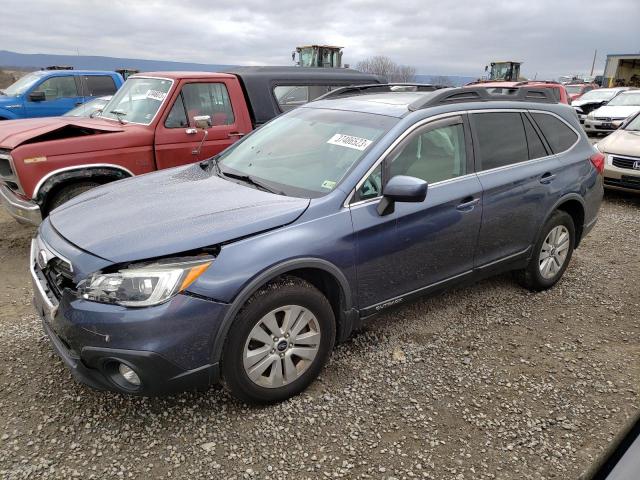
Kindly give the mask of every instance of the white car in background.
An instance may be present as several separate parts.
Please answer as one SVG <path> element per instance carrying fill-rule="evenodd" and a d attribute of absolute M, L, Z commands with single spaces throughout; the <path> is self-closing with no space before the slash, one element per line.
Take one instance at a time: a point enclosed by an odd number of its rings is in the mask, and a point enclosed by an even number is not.
<path fill-rule="evenodd" d="M 593 111 L 605 105 L 615 97 L 622 92 L 630 90 L 630 87 L 616 87 L 612 88 L 600 88 L 589 91 L 576 100 L 572 101 L 571 105 L 576 111 L 582 125 L 585 122 L 587 115 Z"/>
<path fill-rule="evenodd" d="M 609 133 L 616 130 L 624 121 L 628 117 L 640 111 L 640 90 L 633 89 L 619 94 L 605 105 L 595 110 L 588 114 L 585 120 L 584 127 L 587 133 Z"/>

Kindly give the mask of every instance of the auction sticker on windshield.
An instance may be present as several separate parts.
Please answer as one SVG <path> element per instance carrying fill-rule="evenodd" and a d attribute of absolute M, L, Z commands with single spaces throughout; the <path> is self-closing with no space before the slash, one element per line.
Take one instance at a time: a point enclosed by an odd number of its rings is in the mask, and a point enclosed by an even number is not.
<path fill-rule="evenodd" d="M 145 97 L 154 100 L 160 101 L 160 102 L 164 100 L 167 94 L 168 93 L 156 90 L 148 90 Z"/>
<path fill-rule="evenodd" d="M 373 141 L 366 139 L 362 138 L 338 133 L 336 134 L 327 141 L 327 143 L 354 149 L 362 151 L 366 149 Z"/>

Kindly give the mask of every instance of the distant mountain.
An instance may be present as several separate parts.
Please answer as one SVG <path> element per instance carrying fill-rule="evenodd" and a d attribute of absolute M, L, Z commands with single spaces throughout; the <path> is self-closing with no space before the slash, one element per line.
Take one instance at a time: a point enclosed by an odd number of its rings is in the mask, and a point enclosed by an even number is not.
<path fill-rule="evenodd" d="M 101 70 L 112 70 L 124 68 L 135 69 L 142 71 L 175 71 L 179 70 L 192 71 L 222 71 L 230 68 L 235 65 L 193 63 L 189 62 L 167 61 L 98 56 L 53 55 L 49 54 L 26 54 L 8 51 L 0 50 L 0 66 L 13 67 L 24 69 L 37 69 L 54 65 L 67 65 L 72 66 L 76 69 Z M 417 74 L 416 81 L 422 83 L 442 83 L 443 79 L 446 79 L 455 86 L 463 85 L 476 79 L 472 77 Z"/>
<path fill-rule="evenodd" d="M 25 54 L 0 50 L 0 66 L 6 66 L 37 69 L 54 65 L 67 65 L 72 66 L 76 69 L 101 70 L 112 70 L 124 68 L 135 69 L 143 71 L 175 71 L 179 70 L 200 71 L 218 71 L 227 69 L 233 65 L 205 64 L 186 62 L 151 60 L 99 56 L 85 56 L 38 54 Z"/>

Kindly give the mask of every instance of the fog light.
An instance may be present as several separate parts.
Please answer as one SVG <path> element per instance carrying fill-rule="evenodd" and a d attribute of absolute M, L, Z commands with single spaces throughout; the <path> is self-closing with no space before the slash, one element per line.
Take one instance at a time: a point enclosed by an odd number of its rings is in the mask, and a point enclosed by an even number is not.
<path fill-rule="evenodd" d="M 119 372 L 125 380 L 135 386 L 139 386 L 141 382 L 139 376 L 131 368 L 124 364 L 120 363 L 118 368 Z"/>

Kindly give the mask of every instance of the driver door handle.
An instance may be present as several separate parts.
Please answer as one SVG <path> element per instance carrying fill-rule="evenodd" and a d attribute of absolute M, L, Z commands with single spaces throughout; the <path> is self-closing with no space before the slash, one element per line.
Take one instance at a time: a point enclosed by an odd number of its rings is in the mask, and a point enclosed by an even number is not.
<path fill-rule="evenodd" d="M 474 198 L 470 196 L 469 197 L 465 197 L 462 201 L 456 208 L 459 211 L 470 211 L 479 203 L 480 199 L 481 198 Z"/>
<path fill-rule="evenodd" d="M 230 132 L 229 134 L 228 132 L 228 137 L 241 137 L 247 134 L 243 132 Z"/>

